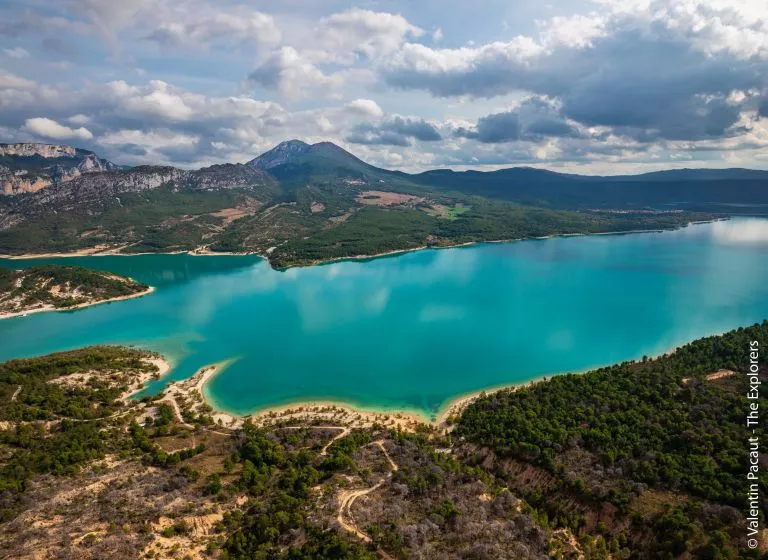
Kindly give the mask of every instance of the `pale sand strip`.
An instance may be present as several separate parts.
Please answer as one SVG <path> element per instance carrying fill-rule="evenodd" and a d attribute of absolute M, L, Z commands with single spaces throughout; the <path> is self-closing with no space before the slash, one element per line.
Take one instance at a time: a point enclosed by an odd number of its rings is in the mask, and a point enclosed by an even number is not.
<path fill-rule="evenodd" d="M 379 253 L 355 255 L 346 257 L 338 257 L 314 261 L 308 264 L 287 266 L 283 269 L 300 268 L 344 261 L 366 260 L 431 249 L 448 249 L 459 248 L 490 243 L 508 243 L 531 240 L 541 240 L 562 237 L 572 237 L 598 235 L 616 235 L 646 233 L 658 233 L 672 231 L 693 225 L 727 220 L 729 218 L 716 218 L 711 220 L 699 220 L 691 221 L 681 225 L 664 229 L 659 228 L 586 233 L 563 233 L 544 236 L 477 241 L 436 246 L 419 246 L 410 248 L 387 251 Z M 265 253 L 247 251 L 241 252 L 214 252 L 203 246 L 190 250 L 183 250 L 159 253 L 124 253 L 118 252 L 130 245 L 104 247 L 102 246 L 65 253 L 49 253 L 13 255 L 0 255 L 0 258 L 5 258 L 11 260 L 87 256 L 124 256 L 155 255 L 186 254 L 194 256 L 241 256 L 256 255 L 269 262 L 269 250 Z"/>
<path fill-rule="evenodd" d="M 4 312 L 0 312 L 0 320 L 29 315 L 30 314 L 44 312 L 66 312 L 102 304 L 131 299 L 145 296 L 153 292 L 156 289 L 150 285 L 146 290 L 132 294 L 92 302 L 88 302 L 65 308 L 57 308 L 50 304 L 27 310 L 10 313 Z"/>
<path fill-rule="evenodd" d="M 164 357 L 158 354 L 150 358 L 145 358 L 142 360 L 157 367 L 157 370 L 153 372 L 146 372 L 134 379 L 119 400 L 127 404 L 135 394 L 144 388 L 145 384 L 149 381 L 162 378 L 172 369 L 172 364 Z"/>
<path fill-rule="evenodd" d="M 146 255 L 168 255 L 187 254 L 193 256 L 242 256 L 253 255 L 262 256 L 252 252 L 217 252 L 211 251 L 205 247 L 200 247 L 190 250 L 183 250 L 164 252 L 147 252 L 127 253 L 119 252 L 130 245 L 123 245 L 106 248 L 101 247 L 86 249 L 77 251 L 57 253 L 27 253 L 19 255 L 0 255 L 0 258 L 11 260 L 23 260 L 47 258 L 55 258 L 113 256 L 128 257 Z"/>
<path fill-rule="evenodd" d="M 255 425 L 264 427 L 285 423 L 297 422 L 303 424 L 315 424 L 319 422 L 332 422 L 352 427 L 370 427 L 376 424 L 408 431 L 414 431 L 420 426 L 430 426 L 442 429 L 447 427 L 446 422 L 449 416 L 456 414 L 482 394 L 490 394 L 496 391 L 516 388 L 540 381 L 539 379 L 524 384 L 508 385 L 491 389 L 480 390 L 460 396 L 446 404 L 434 420 L 426 414 L 411 410 L 378 410 L 362 408 L 336 401 L 305 401 L 260 409 L 249 415 L 240 416 L 221 410 L 215 401 L 206 394 L 205 385 L 232 361 L 205 366 L 189 379 L 173 383 L 166 391 L 183 399 L 191 399 L 198 402 L 204 402 L 214 409 L 213 419 L 225 428 L 239 428 L 249 418 Z"/>

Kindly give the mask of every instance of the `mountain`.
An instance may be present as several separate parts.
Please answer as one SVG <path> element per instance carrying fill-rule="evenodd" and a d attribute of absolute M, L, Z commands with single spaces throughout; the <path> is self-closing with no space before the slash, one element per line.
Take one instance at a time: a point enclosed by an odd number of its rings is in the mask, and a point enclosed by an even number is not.
<path fill-rule="evenodd" d="M 0 254 L 112 249 L 127 252 L 164 252 L 197 249 L 266 254 L 277 267 L 419 247 L 550 235 L 678 227 L 686 222 L 742 213 L 764 213 L 768 205 L 768 172 L 745 170 L 681 170 L 633 176 L 600 177 L 558 173 L 524 166 L 489 172 L 436 170 L 413 174 L 376 168 L 330 142 L 307 143 L 292 139 L 243 164 L 224 164 L 193 170 L 151 165 L 123 168 L 84 150 L 62 145 L 18 144 L 0 146 L 0 156 L 10 196 L 0 196 Z"/>
<path fill-rule="evenodd" d="M 98 156 L 93 152 L 66 145 L 58 145 L 31 143 L 16 143 L 12 144 L 0 144 L 0 182 L 3 194 L 12 195 L 37 191 L 55 184 L 65 183 L 88 173 L 119 170 L 120 166 Z"/>
<path fill-rule="evenodd" d="M 672 209 L 726 213 L 765 213 L 768 206 L 768 171 L 737 169 L 714 170 L 710 169 L 690 169 L 663 171 L 638 175 L 612 176 L 591 176 L 561 173 L 528 167 L 515 167 L 488 172 L 471 171 L 434 170 L 410 176 L 410 180 L 428 188 L 446 192 L 459 192 L 536 206 L 571 209 L 608 209 L 624 211 L 634 209 Z"/>
<path fill-rule="evenodd" d="M 376 169 L 340 147 L 330 142 L 322 142 L 311 145 L 299 140 L 290 140 L 281 143 L 272 149 L 246 163 L 246 165 L 259 169 L 269 170 L 284 165 L 317 165 L 336 166 L 360 169 L 367 168 Z"/>
<path fill-rule="evenodd" d="M 9 195 L 48 190 L 37 202 L 64 199 L 73 202 L 147 189 L 169 184 L 186 189 L 261 188 L 285 202 L 293 201 L 301 189 L 332 186 L 340 190 L 367 187 L 385 191 L 457 193 L 550 208 L 577 209 L 609 209 L 623 211 L 630 209 L 687 210 L 744 213 L 764 212 L 768 204 L 768 172 L 744 169 L 683 169 L 622 176 L 591 176 L 561 173 L 530 167 L 513 167 L 490 172 L 441 169 L 412 174 L 376 168 L 329 141 L 310 144 L 297 140 L 288 140 L 244 164 L 226 164 L 190 171 L 170 167 L 144 166 L 131 169 L 122 168 L 89 151 L 63 145 L 29 144 L 0 144 L 0 180 L 4 193 Z"/>

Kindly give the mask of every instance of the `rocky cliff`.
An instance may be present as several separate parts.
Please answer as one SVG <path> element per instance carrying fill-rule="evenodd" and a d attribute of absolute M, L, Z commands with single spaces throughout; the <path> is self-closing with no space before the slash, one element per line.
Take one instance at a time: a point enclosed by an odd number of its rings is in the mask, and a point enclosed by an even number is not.
<path fill-rule="evenodd" d="M 14 195 L 31 192 L 36 192 L 54 185 L 64 183 L 89 173 L 119 170 L 120 166 L 98 156 L 92 152 L 65 145 L 40 144 L 36 143 L 16 143 L 14 144 L 0 144 L 0 183 L 3 195 Z"/>
<path fill-rule="evenodd" d="M 75 157 L 79 149 L 66 145 L 31 143 L 12 143 L 10 144 L 0 144 L 0 156 L 8 156 L 29 157 L 38 156 L 44 158 Z"/>

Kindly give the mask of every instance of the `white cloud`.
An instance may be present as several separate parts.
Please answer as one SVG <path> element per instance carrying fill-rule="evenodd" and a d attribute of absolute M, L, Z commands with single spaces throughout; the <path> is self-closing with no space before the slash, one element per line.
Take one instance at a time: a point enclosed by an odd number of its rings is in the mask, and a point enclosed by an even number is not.
<path fill-rule="evenodd" d="M 151 116 L 163 117 L 168 119 L 181 121 L 190 119 L 194 115 L 193 111 L 186 103 L 184 98 L 168 84 L 159 80 L 152 80 L 145 86 L 131 86 L 123 81 L 111 82 L 108 86 L 124 109 L 130 112 Z"/>
<path fill-rule="evenodd" d="M 424 33 L 422 29 L 409 23 L 403 16 L 384 12 L 376 12 L 355 8 L 347 11 L 331 15 L 320 20 L 316 32 L 317 48 L 324 50 L 329 58 L 337 62 L 352 63 L 356 57 L 374 58 L 393 51 L 400 47 L 407 39 L 420 37 Z"/>
<path fill-rule="evenodd" d="M 44 137 L 59 140 L 77 139 L 78 140 L 89 140 L 93 138 L 93 134 L 87 129 L 83 127 L 74 129 L 61 125 L 52 119 L 40 117 L 26 119 L 24 129 L 33 134 Z"/>
<path fill-rule="evenodd" d="M 282 35 L 274 18 L 270 15 L 252 10 L 245 6 L 234 6 L 223 11 L 218 7 L 202 13 L 198 10 L 181 9 L 176 13 L 174 18 L 160 23 L 146 38 L 160 43 L 192 47 L 208 47 L 215 43 L 238 44 L 244 45 L 251 44 L 271 45 L 279 42 Z"/>
<path fill-rule="evenodd" d="M 16 47 L 12 48 L 4 48 L 2 49 L 5 55 L 11 58 L 19 59 L 29 57 L 30 53 L 25 49 L 21 47 Z"/>
<path fill-rule="evenodd" d="M 348 103 L 346 106 L 351 112 L 367 117 L 378 118 L 382 117 L 384 113 L 383 109 L 373 100 L 369 99 L 357 99 Z"/>
<path fill-rule="evenodd" d="M 14 75 L 4 71 L 0 70 L 0 90 L 30 90 L 36 88 L 37 86 L 36 82 Z"/>
<path fill-rule="evenodd" d="M 135 145 L 150 149 L 181 146 L 193 146 L 199 142 L 199 137 L 186 134 L 176 133 L 167 129 L 147 130 L 120 130 L 105 134 L 98 138 L 99 143 L 106 145 Z"/>
<path fill-rule="evenodd" d="M 67 121 L 73 124 L 78 125 L 84 125 L 88 123 L 90 119 L 87 115 L 81 114 L 77 114 L 67 118 Z"/>

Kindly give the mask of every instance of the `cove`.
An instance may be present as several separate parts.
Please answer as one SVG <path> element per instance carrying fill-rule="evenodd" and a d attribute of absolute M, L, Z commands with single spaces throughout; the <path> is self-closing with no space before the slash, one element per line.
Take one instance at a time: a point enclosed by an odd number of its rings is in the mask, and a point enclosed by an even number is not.
<path fill-rule="evenodd" d="M 299 401 L 332 401 L 379 410 L 405 409 L 432 416 L 451 399 L 468 392 L 662 353 L 691 340 L 768 319 L 768 219 L 742 218 L 690 226 L 674 231 L 611 235 L 575 236 L 414 252 L 370 260 L 342 261 L 319 266 L 276 271 L 256 256 L 143 255 L 0 260 L 0 266 L 19 268 L 44 263 L 74 264 L 127 275 L 157 287 L 149 296 L 69 312 L 43 313 L 0 321 L 0 360 L 37 355 L 94 344 L 130 344 L 161 352 L 175 364 L 169 376 L 150 385 L 145 392 L 156 393 L 170 379 L 184 379 L 205 365 L 230 359 L 234 361 L 205 387 L 215 407 L 238 414 Z"/>

